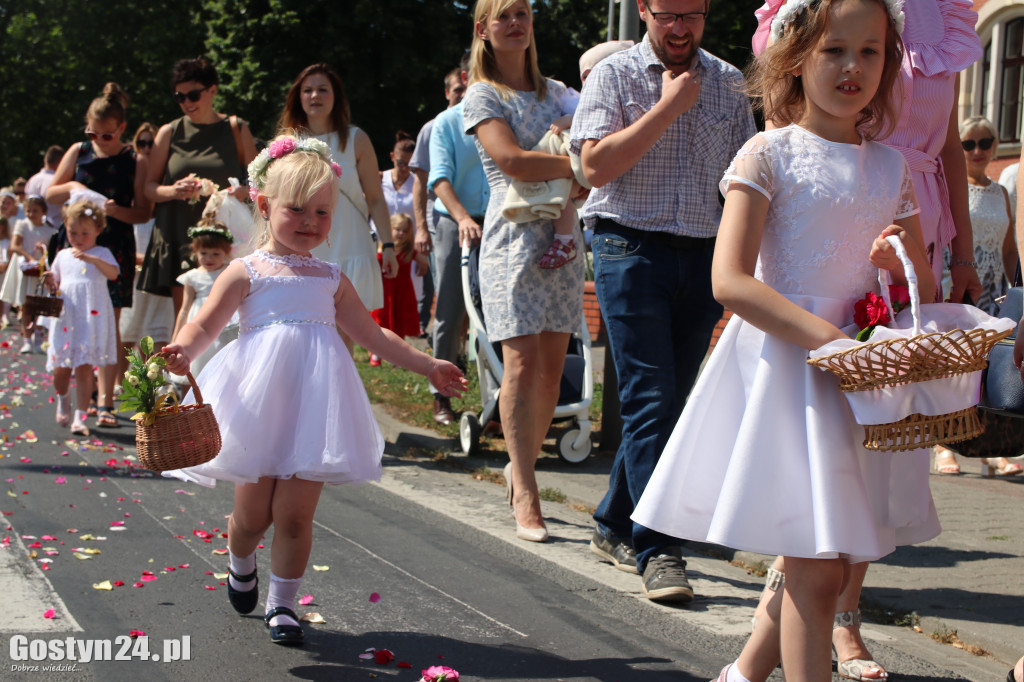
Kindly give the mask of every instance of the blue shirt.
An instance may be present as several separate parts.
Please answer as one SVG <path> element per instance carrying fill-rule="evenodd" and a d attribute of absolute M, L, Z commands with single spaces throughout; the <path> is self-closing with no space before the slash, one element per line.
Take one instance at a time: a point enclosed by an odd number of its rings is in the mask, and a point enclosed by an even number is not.
<path fill-rule="evenodd" d="M 472 136 L 463 131 L 463 106 L 461 102 L 439 114 L 435 119 L 429 145 L 430 163 L 428 186 L 433 190 L 437 181 L 445 177 L 450 182 L 457 197 L 470 216 L 481 217 L 485 215 L 490 193 L 483 167 Z M 434 210 L 449 216 L 451 215 L 439 197 L 434 203 Z"/>
<path fill-rule="evenodd" d="M 598 218 L 608 218 L 630 228 L 703 238 L 716 236 L 722 212 L 718 197 L 718 184 L 735 153 L 757 132 L 740 70 L 700 49 L 696 60 L 703 87 L 693 108 L 677 118 L 638 163 L 619 177 L 592 191 L 581 213 L 588 227 L 593 227 Z M 638 45 L 602 60 L 588 76 L 571 128 L 571 150 L 579 155 L 585 139 L 600 140 L 635 123 L 661 99 L 662 75 L 665 68 L 651 47 L 648 35 Z"/>

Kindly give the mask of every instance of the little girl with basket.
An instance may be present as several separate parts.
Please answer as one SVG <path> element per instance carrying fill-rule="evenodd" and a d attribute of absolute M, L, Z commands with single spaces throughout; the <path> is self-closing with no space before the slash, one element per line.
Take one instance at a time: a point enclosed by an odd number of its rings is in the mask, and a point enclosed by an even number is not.
<path fill-rule="evenodd" d="M 772 25 L 773 42 L 752 67 L 750 87 L 770 120 L 783 127 L 754 136 L 738 153 L 720 184 L 726 199 L 711 273 L 716 298 L 735 313 L 702 373 L 633 515 L 635 522 L 667 534 L 785 558 L 786 578 L 777 603 L 758 624 L 739 659 L 722 670 L 719 680 L 766 680 L 781 658 L 787 680 L 831 680 L 831 634 L 838 596 L 853 563 L 879 559 L 900 545 L 928 541 L 940 530 L 924 469 L 914 469 L 905 455 L 869 451 L 862 446 L 863 434 L 834 377 L 806 364 L 809 351 L 846 336 L 841 328 L 854 322 L 854 303 L 878 287 L 878 270 L 888 270 L 894 284 L 906 284 L 903 268 L 885 236 L 900 235 L 917 273 L 921 302 L 932 302 L 936 289 L 922 241 L 910 171 L 900 153 L 874 141 L 896 122 L 891 92 L 901 64 L 903 15 L 900 0 L 787 0 Z"/>
<path fill-rule="evenodd" d="M 228 525 L 229 570 L 228 593 L 234 609 L 247 614 L 255 608 L 259 598 L 255 550 L 270 525 L 278 527 L 271 546 L 271 572 L 265 619 L 273 643 L 302 645 L 303 633 L 293 607 L 311 550 L 314 514 L 323 485 L 379 480 L 384 443 L 355 366 L 337 329 L 388 361 L 425 375 L 444 395 L 453 396 L 465 391 L 466 381 L 456 366 L 418 351 L 375 323 L 346 276 L 337 267 L 310 255 L 329 233 L 340 167 L 332 163 L 328 146 L 315 138 L 279 136 L 249 166 L 250 191 L 255 201 L 256 222 L 262 231 L 259 250 L 230 264 L 215 282 L 205 305 L 164 350 L 168 369 L 180 375 L 188 371 L 191 360 L 208 347 L 237 310 L 240 317 L 239 337 L 213 358 L 197 379 L 205 399 L 212 405 L 221 428 L 223 446 L 217 456 L 205 464 L 169 473 L 211 487 L 217 478 L 235 483 L 234 507 Z"/>
<path fill-rule="evenodd" d="M 51 321 L 47 357 L 47 370 L 53 373 L 56 396 L 56 422 L 64 427 L 71 421 L 69 387 L 72 372 L 76 382 L 76 407 L 70 432 L 80 435 L 88 435 L 86 407 L 90 401 L 94 366 L 105 366 L 116 362 L 117 344 L 113 307 L 106 283 L 117 279 L 120 267 L 110 250 L 95 243 L 105 226 L 105 214 L 99 207 L 86 200 L 70 205 L 65 214 L 66 233 L 70 246 L 58 252 L 49 271 L 45 273 L 46 284 L 53 290 L 59 289 L 63 300 L 60 315 Z"/>

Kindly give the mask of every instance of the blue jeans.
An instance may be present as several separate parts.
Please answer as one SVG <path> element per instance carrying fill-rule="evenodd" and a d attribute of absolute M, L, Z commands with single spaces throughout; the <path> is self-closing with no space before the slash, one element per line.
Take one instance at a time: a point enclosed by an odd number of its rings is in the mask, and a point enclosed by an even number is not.
<path fill-rule="evenodd" d="M 715 327 L 724 310 L 712 295 L 711 273 L 714 239 L 688 239 L 646 234 L 604 219 L 598 221 L 593 242 L 596 291 L 607 331 L 608 344 L 618 374 L 623 436 L 611 469 L 609 489 L 594 515 L 599 531 L 607 537 L 632 541 L 641 573 L 649 559 L 663 549 L 680 546 L 683 541 L 634 523 L 630 518 L 650 478 L 695 381 Z"/>

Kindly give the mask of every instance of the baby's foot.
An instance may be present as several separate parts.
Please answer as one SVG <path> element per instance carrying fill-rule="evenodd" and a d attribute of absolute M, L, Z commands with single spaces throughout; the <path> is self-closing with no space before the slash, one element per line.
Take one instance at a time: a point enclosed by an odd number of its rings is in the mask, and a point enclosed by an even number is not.
<path fill-rule="evenodd" d="M 574 239 L 564 242 L 558 239 L 555 239 L 538 262 L 539 267 L 543 269 L 556 269 L 575 259 L 577 251 Z"/>

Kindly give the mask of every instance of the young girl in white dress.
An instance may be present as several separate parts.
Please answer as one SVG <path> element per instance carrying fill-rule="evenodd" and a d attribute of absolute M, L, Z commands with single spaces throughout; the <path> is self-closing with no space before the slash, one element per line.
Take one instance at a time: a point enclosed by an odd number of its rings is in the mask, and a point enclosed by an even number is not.
<path fill-rule="evenodd" d="M 46 284 L 53 290 L 59 290 L 63 300 L 61 315 L 51 321 L 47 357 L 47 371 L 52 372 L 56 397 L 56 422 L 66 427 L 70 420 L 71 403 L 68 386 L 73 372 L 76 380 L 76 407 L 71 428 L 73 434 L 88 435 L 86 407 L 90 401 L 93 367 L 116 363 L 117 341 L 113 309 L 106 282 L 117 279 L 120 267 L 109 249 L 96 245 L 96 239 L 105 226 L 105 216 L 102 210 L 92 202 L 82 201 L 71 205 L 66 211 L 65 222 L 69 247 L 58 252 L 50 269 L 45 274 Z"/>
<path fill-rule="evenodd" d="M 0 283 L 5 275 L 9 264 L 9 250 L 11 239 L 10 225 L 8 219 L 0 215 Z M 8 319 L 9 305 L 6 301 L 0 301 L 0 330 L 5 329 L 11 321 Z"/>
<path fill-rule="evenodd" d="M 711 275 L 716 297 L 735 313 L 700 377 L 635 512 L 633 520 L 669 535 L 785 557 L 786 580 L 737 661 L 722 670 L 719 680 L 765 680 L 781 658 L 787 680 L 831 679 L 831 634 L 838 595 L 852 563 L 879 559 L 900 545 L 928 540 L 940 532 L 924 469 L 913 467 L 908 455 L 871 452 L 862 447 L 863 435 L 834 377 L 806 364 L 807 351 L 847 336 L 840 328 L 853 323 L 854 303 L 878 287 L 878 269 L 888 270 L 895 284 L 905 284 L 902 267 L 883 236 L 901 235 L 917 272 L 922 302 L 932 302 L 936 289 L 922 241 L 909 168 L 899 152 L 872 141 L 895 122 L 890 95 L 900 67 L 902 13 L 896 0 L 787 0 L 773 24 L 774 41 L 754 66 L 749 83 L 769 119 L 784 127 L 756 135 L 739 152 L 720 183 L 726 198 Z"/>
<path fill-rule="evenodd" d="M 15 222 L 9 250 L 10 258 L 0 293 L 0 300 L 14 306 L 20 306 L 21 333 L 24 339 L 20 353 L 40 352 L 44 331 L 37 329 L 35 316 L 25 309 L 24 302 L 27 295 L 36 293 L 39 277 L 24 273 L 22 266 L 36 265 L 45 252 L 48 240 L 57 231 L 45 221 L 47 206 L 45 200 L 39 197 L 31 197 L 25 201 L 25 218 Z"/>
<path fill-rule="evenodd" d="M 192 240 L 192 253 L 200 266 L 187 271 L 178 277 L 177 281 L 184 286 L 183 303 L 172 335 L 174 339 L 185 324 L 196 316 L 207 299 L 215 281 L 224 272 L 234 239 L 224 224 L 214 221 L 202 221 L 196 226 L 189 229 L 188 235 Z M 233 316 L 229 323 L 207 350 L 192 362 L 191 371 L 193 375 L 198 376 L 209 361 L 215 354 L 238 336 L 237 316 Z"/>
<path fill-rule="evenodd" d="M 221 429 L 223 445 L 218 457 L 203 465 L 173 472 L 178 477 L 212 486 L 217 478 L 235 483 L 234 507 L 229 522 L 229 599 L 238 613 L 250 613 L 259 601 L 255 549 L 271 524 L 278 526 L 271 547 L 271 574 L 265 619 L 273 643 L 302 645 L 303 634 L 293 607 L 311 550 L 314 512 L 323 485 L 379 480 L 384 443 L 351 356 L 339 335 L 339 328 L 364 347 L 388 361 L 423 374 L 447 396 L 465 391 L 466 381 L 454 365 L 418 351 L 375 323 L 348 279 L 336 265 L 318 260 L 310 254 L 329 235 L 340 167 L 331 162 L 329 147 L 318 139 L 281 136 L 249 165 L 250 190 L 255 194 L 256 221 L 263 231 L 260 250 L 232 262 L 216 281 L 205 305 L 164 350 L 171 372 L 186 373 L 192 360 L 210 345 L 237 309 L 240 315 L 240 336 L 214 357 L 198 379 L 205 401 L 212 405 Z"/>

